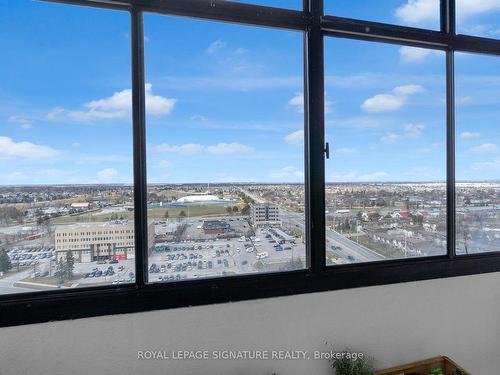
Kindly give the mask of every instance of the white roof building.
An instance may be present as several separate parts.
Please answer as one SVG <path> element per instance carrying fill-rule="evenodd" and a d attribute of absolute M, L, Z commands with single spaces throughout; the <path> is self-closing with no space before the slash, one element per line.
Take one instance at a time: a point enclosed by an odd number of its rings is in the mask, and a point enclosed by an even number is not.
<path fill-rule="evenodd" d="M 202 202 L 206 202 L 217 201 L 220 199 L 216 196 L 212 195 L 189 195 L 191 196 L 186 196 L 178 199 L 177 202 L 180 203 L 185 203 Z"/>

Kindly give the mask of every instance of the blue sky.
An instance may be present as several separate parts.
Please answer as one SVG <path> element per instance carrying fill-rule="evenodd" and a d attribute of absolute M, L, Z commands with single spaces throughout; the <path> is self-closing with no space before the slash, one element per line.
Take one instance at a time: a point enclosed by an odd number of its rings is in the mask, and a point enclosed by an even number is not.
<path fill-rule="evenodd" d="M 145 18 L 146 52 L 148 176 L 149 182 L 303 182 L 303 70 L 301 33 L 147 14 Z M 5 53 L 0 61 L 0 176 L 2 184 L 83 183 L 132 182 L 132 147 L 130 101 L 130 42 L 128 13 L 124 13 L 20 0 L 0 3 L 0 43 Z M 326 132 L 333 152 L 326 171 L 328 181 L 414 181 L 445 180 L 445 107 L 444 56 L 443 52 L 348 40 L 328 38 L 325 43 Z M 457 54 L 457 174 L 460 179 L 500 179 L 500 136 L 497 123 L 500 92 L 500 62 L 498 58 Z M 356 18 L 369 13 L 371 20 L 432 27 L 435 20 L 429 0 L 390 0 L 373 7 L 374 1 L 325 1 L 325 11 Z M 477 32 L 494 34 L 494 19 L 484 14 L 500 9 L 498 2 L 483 0 L 472 12 L 467 0 L 458 1 L 467 14 L 461 16 L 468 28 Z M 300 1 L 260 0 L 262 4 L 300 9 Z"/>

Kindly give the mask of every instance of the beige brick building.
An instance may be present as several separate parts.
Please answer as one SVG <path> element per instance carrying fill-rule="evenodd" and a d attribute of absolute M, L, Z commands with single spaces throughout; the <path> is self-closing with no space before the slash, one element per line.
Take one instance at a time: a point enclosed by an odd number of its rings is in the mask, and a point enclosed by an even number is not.
<path fill-rule="evenodd" d="M 100 260 L 107 260 L 112 259 L 123 260 L 135 258 L 135 233 L 133 221 L 115 221 L 117 222 L 95 223 L 82 223 L 59 227 L 55 231 L 55 245 L 56 259 L 63 258 L 70 249 L 73 253 L 76 262 L 90 262 Z M 148 246 L 153 246 L 154 242 L 154 227 L 151 223 L 148 228 Z"/>

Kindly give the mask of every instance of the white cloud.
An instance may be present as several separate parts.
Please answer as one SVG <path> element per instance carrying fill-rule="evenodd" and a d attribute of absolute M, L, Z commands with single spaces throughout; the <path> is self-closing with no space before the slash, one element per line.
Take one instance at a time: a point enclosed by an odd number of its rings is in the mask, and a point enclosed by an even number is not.
<path fill-rule="evenodd" d="M 493 170 L 500 169 L 500 157 L 492 161 L 482 162 L 477 162 L 472 164 L 471 167 L 474 170 L 480 171 L 484 170 L 489 171 Z"/>
<path fill-rule="evenodd" d="M 168 168 L 172 166 L 172 162 L 168 160 L 161 160 L 157 163 L 157 167 L 162 168 Z"/>
<path fill-rule="evenodd" d="M 366 112 L 380 112 L 395 111 L 399 109 L 404 105 L 405 99 L 403 96 L 400 96 L 388 94 L 380 94 L 366 100 L 364 102 L 362 105 L 362 109 Z"/>
<path fill-rule="evenodd" d="M 294 97 L 293 97 L 288 101 L 288 105 L 294 108 L 295 108 L 298 113 L 304 113 L 304 94 L 299 92 L 297 92 Z M 325 109 L 324 107 L 325 114 L 330 114 L 333 110 L 333 102 L 325 99 Z"/>
<path fill-rule="evenodd" d="M 113 154 L 105 155 L 107 154 L 98 154 L 94 155 L 86 154 L 84 155 L 76 155 L 71 159 L 78 165 L 84 165 L 90 163 L 98 164 L 105 163 L 131 163 L 132 160 L 132 156 L 121 155 Z"/>
<path fill-rule="evenodd" d="M 359 180 L 362 181 L 375 181 L 385 179 L 389 177 L 389 174 L 385 172 L 375 172 L 373 173 L 363 174 L 359 176 Z"/>
<path fill-rule="evenodd" d="M 365 100 L 361 106 L 364 111 L 374 113 L 396 111 L 402 108 L 405 104 L 407 100 L 408 96 L 415 94 L 423 90 L 423 88 L 419 85 L 406 85 L 400 86 L 394 88 L 390 94 L 382 94 L 376 95 L 370 98 Z"/>
<path fill-rule="evenodd" d="M 494 27 L 488 24 L 482 24 L 478 25 L 467 25 L 464 27 L 462 27 L 463 33 L 466 34 L 479 35 L 493 38 L 498 37 L 499 34 L 500 36 L 500 28 Z"/>
<path fill-rule="evenodd" d="M 431 54 L 432 50 L 423 48 L 413 47 L 408 46 L 404 46 L 399 48 L 399 54 L 402 61 L 410 63 L 414 63 L 421 62 L 424 60 Z"/>
<path fill-rule="evenodd" d="M 235 142 L 231 143 L 219 143 L 215 145 L 206 146 L 199 144 L 193 144 L 193 143 L 178 145 L 161 144 L 154 147 L 154 151 L 162 153 L 174 153 L 186 156 L 191 156 L 205 152 L 212 154 L 218 155 L 241 154 L 246 154 L 251 153 L 255 150 L 252 147 Z"/>
<path fill-rule="evenodd" d="M 271 172 L 269 175 L 272 179 L 276 180 L 285 181 L 290 181 L 303 180 L 304 178 L 304 172 L 292 166 L 288 166 L 279 170 Z"/>
<path fill-rule="evenodd" d="M 81 144 L 77 142 L 73 142 L 71 146 L 74 148 L 80 148 L 81 146 Z"/>
<path fill-rule="evenodd" d="M 234 175 L 223 173 L 219 173 L 214 177 L 213 182 L 224 183 L 242 183 L 255 182 L 255 178 L 250 177 L 246 176 Z"/>
<path fill-rule="evenodd" d="M 325 100 L 325 109 L 324 107 L 325 114 L 329 114 L 333 112 L 333 102 L 328 100 Z"/>
<path fill-rule="evenodd" d="M 429 146 L 417 149 L 417 152 L 422 153 L 429 153 L 441 150 L 443 150 L 444 147 L 445 149 L 445 145 L 440 142 L 434 142 L 436 143 L 431 143 Z"/>
<path fill-rule="evenodd" d="M 5 182 L 11 182 L 18 183 L 22 181 L 26 181 L 30 179 L 30 175 L 24 172 L 23 172 L 15 171 L 17 172 L 13 172 L 6 174 L 0 175 L 1 180 Z"/>
<path fill-rule="evenodd" d="M 422 136 L 422 132 L 425 128 L 425 125 L 419 124 L 406 124 L 404 127 L 406 134 L 407 138 L 415 139 L 420 138 L 421 134 Z"/>
<path fill-rule="evenodd" d="M 463 132 L 460 134 L 460 138 L 463 140 L 467 140 L 480 138 L 480 133 L 476 132 Z"/>
<path fill-rule="evenodd" d="M 427 166 L 421 166 L 415 167 L 409 169 L 402 173 L 402 176 L 404 176 L 404 179 L 410 181 L 432 181 L 430 180 L 438 181 L 442 180 L 444 177 L 443 173 L 441 169 Z"/>
<path fill-rule="evenodd" d="M 214 154 L 220 155 L 237 154 L 245 154 L 253 152 L 254 150 L 253 148 L 239 143 L 234 142 L 232 143 L 220 143 L 216 145 L 206 147 L 207 152 Z"/>
<path fill-rule="evenodd" d="M 500 0 L 457 0 L 457 11 L 460 15 L 465 16 L 475 15 L 483 13 L 487 13 L 493 11 L 500 10 Z"/>
<path fill-rule="evenodd" d="M 11 138 L 3 136 L 0 136 L 0 158 L 15 158 L 38 159 L 42 159 L 55 158 L 60 154 L 59 151 L 47 146 L 34 144 L 34 143 L 23 141 L 25 142 L 16 142 Z"/>
<path fill-rule="evenodd" d="M 197 154 L 202 152 L 205 147 L 199 144 L 188 143 L 190 144 L 177 145 L 161 144 L 154 147 L 154 150 L 158 152 L 171 153 L 176 153 L 182 155 L 189 156 Z"/>
<path fill-rule="evenodd" d="M 327 121 L 327 125 L 335 126 L 340 127 L 350 127 L 358 129 L 373 129 L 378 128 L 384 125 L 384 121 L 377 117 L 371 116 L 356 116 L 358 117 L 344 118 L 345 119 L 331 120 Z"/>
<path fill-rule="evenodd" d="M 389 133 L 387 134 L 381 138 L 381 141 L 388 143 L 392 143 L 396 142 L 402 138 L 398 135 L 393 133 Z"/>
<path fill-rule="evenodd" d="M 298 111 L 296 112 L 303 113 L 304 111 L 304 94 L 302 93 L 296 93 L 294 97 L 293 97 L 288 101 L 288 105 L 295 108 Z"/>
<path fill-rule="evenodd" d="M 110 97 L 91 101 L 83 105 L 84 109 L 80 110 L 69 110 L 59 107 L 52 110 L 46 117 L 50 120 L 68 120 L 80 122 L 89 122 L 101 120 L 108 120 L 130 118 L 132 107 L 132 89 L 126 89 L 115 93 Z M 155 116 L 167 115 L 172 111 L 177 100 L 156 95 L 152 93 L 152 84 L 148 83 L 145 86 L 145 91 L 146 111 L 148 115 Z"/>
<path fill-rule="evenodd" d="M 401 135 L 393 133 L 388 133 L 380 139 L 381 141 L 387 143 L 394 143 L 404 138 L 417 139 L 421 137 L 422 133 L 426 126 L 422 124 L 407 124 L 403 126 L 404 130 L 404 134 Z"/>
<path fill-rule="evenodd" d="M 298 75 L 296 76 L 281 76 L 279 77 L 271 75 L 240 74 L 235 75 L 217 76 L 214 75 L 201 77 L 169 76 L 162 77 L 161 82 L 162 87 L 167 87 L 170 89 L 182 91 L 202 90 L 209 94 L 215 89 L 222 89 L 231 92 L 245 92 L 257 90 L 272 89 L 280 88 L 284 89 L 295 90 L 299 87 L 303 86 L 303 77 Z"/>
<path fill-rule="evenodd" d="M 379 171 L 366 173 L 359 173 L 355 171 L 351 171 L 349 172 L 337 172 L 328 177 L 329 181 L 350 182 L 365 182 L 382 181 L 387 180 L 390 176 L 389 174 L 383 171 Z"/>
<path fill-rule="evenodd" d="M 205 116 L 201 115 L 194 115 L 190 117 L 190 120 L 193 121 L 206 122 L 207 120 L 207 118 Z"/>
<path fill-rule="evenodd" d="M 303 143 L 304 139 L 304 130 L 299 130 L 289 134 L 284 138 L 287 143 L 292 144 L 299 144 Z"/>
<path fill-rule="evenodd" d="M 112 168 L 107 168 L 97 172 L 97 176 L 100 182 L 110 182 L 114 180 L 115 180 L 118 175 L 118 171 L 116 169 Z"/>
<path fill-rule="evenodd" d="M 396 9 L 395 14 L 398 19 L 406 23 L 417 25 L 426 24 L 430 22 L 437 22 L 439 19 L 439 0 L 407 0 L 407 3 Z M 472 16 L 493 11 L 500 10 L 500 0 L 456 0 L 457 16 L 462 19 Z"/>
<path fill-rule="evenodd" d="M 500 148 L 495 144 L 490 143 L 486 143 L 472 148 L 471 151 L 478 154 L 489 153 L 500 151 Z"/>
<path fill-rule="evenodd" d="M 413 24 L 420 24 L 425 23 L 431 21 L 437 21 L 439 18 L 439 0 L 407 0 L 407 3 L 403 5 L 396 9 L 395 14 L 398 19 L 406 23 Z"/>
<path fill-rule="evenodd" d="M 208 54 L 212 54 L 226 47 L 226 43 L 220 40 L 215 40 L 217 41 L 212 42 L 207 49 Z"/>
<path fill-rule="evenodd" d="M 456 103 L 463 106 L 469 104 L 471 102 L 472 98 L 471 96 L 463 96 L 465 97 L 458 98 L 456 99 Z"/>
<path fill-rule="evenodd" d="M 24 117 L 14 116 L 10 116 L 7 121 L 10 123 L 17 124 L 23 129 L 31 129 L 32 127 L 32 123 L 33 123 L 32 119 L 29 119 Z"/>
<path fill-rule="evenodd" d="M 177 99 L 163 97 L 158 95 L 154 95 L 152 91 L 152 84 L 146 82 L 145 88 L 145 92 L 146 114 L 154 116 L 166 115 L 171 113 L 177 101 Z"/>
<path fill-rule="evenodd" d="M 352 155 L 356 153 L 358 151 L 354 148 L 349 148 L 345 147 L 347 148 L 339 148 L 334 150 L 333 153 L 339 155 Z"/>
<path fill-rule="evenodd" d="M 422 87 L 419 85 L 411 84 L 409 85 L 405 85 L 396 87 L 392 90 L 394 94 L 399 95 L 410 95 L 415 94 L 422 91 Z"/>

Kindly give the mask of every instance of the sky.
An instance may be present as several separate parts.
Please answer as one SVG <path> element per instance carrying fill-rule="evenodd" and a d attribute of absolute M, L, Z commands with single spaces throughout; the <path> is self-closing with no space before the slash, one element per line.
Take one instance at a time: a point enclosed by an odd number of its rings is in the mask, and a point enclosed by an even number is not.
<path fill-rule="evenodd" d="M 302 33 L 298 32 L 145 14 L 145 45 L 148 183 L 239 182 L 299 183 L 304 181 Z M 131 91 L 129 18 L 128 13 L 22 0 L 0 3 L 0 43 L 4 52 L 0 64 L 0 184 L 101 183 L 132 183 Z M 326 134 L 333 154 L 326 164 L 326 178 L 331 182 L 445 181 L 445 61 L 443 52 L 337 38 L 325 38 L 325 90 Z M 498 118 L 500 99 L 500 59 L 487 56 L 456 54 L 457 116 L 457 178 L 461 180 L 500 180 L 500 136 Z M 381 2 L 365 1 L 325 0 L 325 13 L 377 21 L 437 29 L 438 14 L 435 0 L 392 0 Z M 499 27 L 500 1 L 458 0 L 460 31 L 494 38 Z M 254 0 L 259 4 L 300 9 L 302 5 L 298 0 Z"/>

